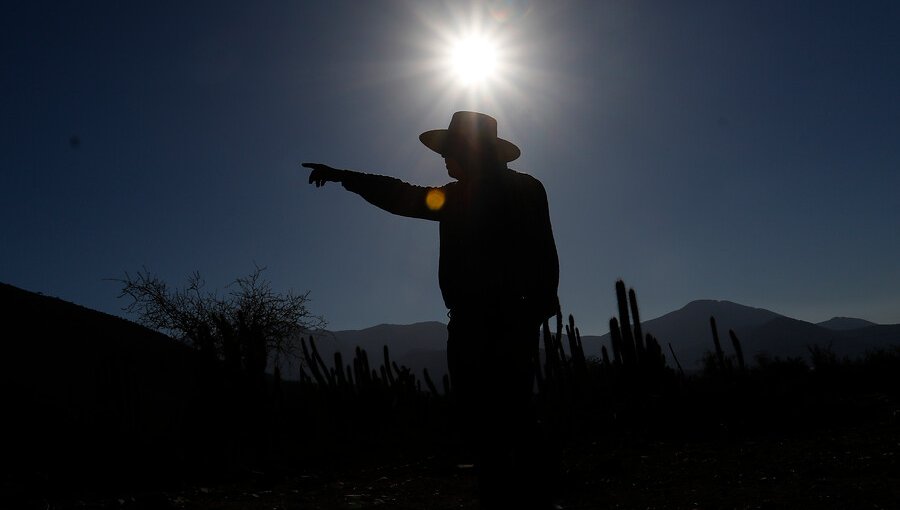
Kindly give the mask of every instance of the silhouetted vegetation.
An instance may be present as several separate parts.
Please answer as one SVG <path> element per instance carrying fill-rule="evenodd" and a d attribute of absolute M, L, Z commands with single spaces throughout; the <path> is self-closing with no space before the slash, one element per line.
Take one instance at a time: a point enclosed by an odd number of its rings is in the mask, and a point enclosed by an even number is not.
<path fill-rule="evenodd" d="M 183 291 L 172 292 L 146 272 L 127 280 L 132 297 L 144 293 L 142 322 L 181 333 L 192 349 L 125 321 L 36 295 L 4 289 L 4 308 L 35 327 L 15 341 L 4 360 L 3 395 L 19 446 L 3 460 L 6 484 L 45 492 L 65 486 L 100 490 L 108 484 L 183 484 L 191 480 L 289 472 L 311 466 L 332 470 L 370 461 L 435 455 L 450 465 L 467 461 L 454 421 L 452 380 L 436 380 L 393 362 L 387 345 L 379 354 L 356 348 L 352 359 L 322 356 L 314 334 L 297 334 L 294 328 L 307 316 L 304 297 L 279 301 L 256 271 L 224 301 L 202 293 L 198 276 Z M 711 318 L 710 349 L 703 372 L 685 376 L 673 359 L 677 346 L 664 353 L 661 341 L 641 328 L 636 293 L 617 281 L 618 315 L 610 319 L 611 340 L 598 357 L 586 357 L 574 316 L 557 315 L 554 329 L 544 323 L 541 353 L 536 354 L 535 409 L 557 448 L 663 440 L 687 442 L 738 441 L 764 437 L 807 437 L 815 431 L 871 423 L 896 423 L 900 394 L 900 348 L 875 351 L 860 359 L 839 358 L 826 346 L 810 346 L 810 359 L 757 356 L 753 364 L 745 362 L 738 334 L 729 330 L 731 353 L 718 336 L 715 319 Z M 264 362 L 291 334 L 300 363 L 288 379 L 281 364 L 274 365 L 274 373 L 263 375 Z M 293 319 L 275 321 L 281 326 L 266 329 L 252 306 L 264 307 L 282 305 Z M 55 463 L 36 462 L 33 452 Z"/>
<path fill-rule="evenodd" d="M 205 282 L 198 272 L 192 274 L 184 288 L 171 290 L 165 282 L 148 270 L 139 271 L 133 276 L 126 273 L 124 279 L 118 280 L 122 285 L 121 298 L 126 297 L 132 300 L 123 310 L 136 316 L 140 323 L 183 341 L 194 347 L 208 360 L 222 359 L 228 368 L 262 374 L 271 358 L 277 366 L 281 358 L 296 355 L 297 346 L 294 340 L 298 332 L 319 329 L 325 326 L 324 318 L 313 314 L 307 307 L 309 292 L 294 295 L 293 290 L 283 294 L 274 292 L 269 281 L 261 276 L 265 268 L 257 267 L 247 276 L 236 279 L 230 286 L 230 291 L 224 296 L 205 290 Z"/>

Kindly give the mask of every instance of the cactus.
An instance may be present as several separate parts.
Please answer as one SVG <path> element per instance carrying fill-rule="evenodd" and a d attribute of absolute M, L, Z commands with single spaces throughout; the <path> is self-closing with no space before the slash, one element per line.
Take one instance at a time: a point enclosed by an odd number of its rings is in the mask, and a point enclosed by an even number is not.
<path fill-rule="evenodd" d="M 333 369 L 336 379 L 338 385 L 343 388 L 348 388 L 347 381 L 343 369 L 343 364 L 341 354 L 338 350 L 334 354 L 334 369 Z"/>
<path fill-rule="evenodd" d="M 314 340 L 311 335 L 309 339 L 309 344 L 312 356 L 316 366 L 318 366 L 327 379 L 328 385 L 333 387 L 335 384 L 334 378 L 331 370 L 327 367 L 319 354 Z"/>
<path fill-rule="evenodd" d="M 307 385 L 312 383 L 312 380 L 309 375 L 304 368 L 302 364 L 300 364 L 299 369 L 298 379 L 301 384 Z"/>
<path fill-rule="evenodd" d="M 648 333 L 647 332 L 645 339 L 646 339 L 645 346 L 644 362 L 648 367 L 655 368 L 660 368 L 665 366 L 665 359 L 660 345 L 655 337 Z"/>
<path fill-rule="evenodd" d="M 671 343 L 668 343 L 669 350 L 672 355 L 674 361 L 679 371 L 679 373 L 683 378 L 684 374 L 684 371 L 678 360 Z"/>
<path fill-rule="evenodd" d="M 373 382 L 377 378 L 377 374 L 370 370 L 368 359 L 366 351 L 357 346 L 356 349 L 356 356 L 359 362 L 359 366 L 357 380 L 362 381 L 363 385 Z"/>
<path fill-rule="evenodd" d="M 427 368 L 423 368 L 423 375 L 427 386 L 432 395 L 436 396 L 440 396 Z"/>
<path fill-rule="evenodd" d="M 354 378 L 356 382 L 357 386 L 361 386 L 365 383 L 366 372 L 363 370 L 361 358 L 358 353 L 358 347 L 356 353 L 353 359 L 352 364 L 353 364 Z"/>
<path fill-rule="evenodd" d="M 306 363 L 318 385 L 322 387 L 326 386 L 326 381 L 321 372 L 318 364 L 310 353 L 310 351 L 307 347 L 307 343 L 301 338 L 301 347 Z M 309 339 L 311 345 L 313 345 L 313 338 L 311 335 Z"/>
<path fill-rule="evenodd" d="M 569 342 L 570 352 L 571 356 L 577 372 L 581 376 L 585 374 L 587 369 L 584 353 L 579 330 L 575 325 L 574 316 L 570 314 L 568 324 L 566 327 L 566 331 Z"/>
<path fill-rule="evenodd" d="M 544 379 L 548 380 L 553 380 L 555 377 L 559 367 L 559 353 L 554 343 L 552 334 L 551 334 L 548 322 L 544 322 L 542 330 L 543 338 L 545 349 L 545 358 Z"/>
<path fill-rule="evenodd" d="M 566 357 L 561 340 L 561 333 L 563 329 L 563 324 L 561 312 L 558 312 L 556 316 L 556 334 L 554 338 L 554 344 L 558 350 L 559 358 L 562 364 L 561 366 L 565 366 Z"/>
<path fill-rule="evenodd" d="M 609 320 L 611 340 L 611 343 L 613 351 L 614 362 L 617 366 L 623 364 L 622 347 L 622 340 L 618 320 L 614 317 Z"/>
<path fill-rule="evenodd" d="M 624 281 L 620 279 L 616 281 L 615 287 L 616 289 L 619 317 L 619 326 L 621 337 L 621 345 L 623 360 L 624 364 L 630 364 L 634 363 L 636 357 L 635 342 L 629 320 L 629 312 Z"/>
<path fill-rule="evenodd" d="M 574 387 L 577 391 L 581 391 L 587 378 L 587 366 L 580 337 L 580 333 L 574 323 L 574 317 L 570 316 L 569 323 L 565 328 L 568 337 L 569 349 L 568 357 L 563 346 L 562 335 L 563 328 L 562 315 L 558 313 L 556 319 L 557 331 L 555 335 L 550 332 L 549 321 L 545 321 L 542 328 L 545 357 L 545 362 L 542 368 L 540 364 L 539 355 L 534 356 L 539 360 L 536 364 L 535 375 L 539 393 L 556 392 L 565 392 L 564 388 Z M 576 377 L 580 382 L 575 382 Z"/>
<path fill-rule="evenodd" d="M 389 354 L 389 349 L 387 345 L 383 345 L 383 349 L 384 363 L 384 367 L 386 367 L 387 382 L 389 386 L 393 386 L 395 383 L 395 379 L 390 369 L 391 365 L 391 362 Z"/>
<path fill-rule="evenodd" d="M 729 335 L 731 339 L 733 347 L 735 351 L 739 369 L 741 372 L 745 372 L 745 363 L 742 346 L 737 336 L 733 330 L 729 329 Z"/>
<path fill-rule="evenodd" d="M 398 366 L 396 362 L 392 360 L 390 367 L 392 367 L 394 372 L 396 373 L 398 378 L 402 377 L 408 370 L 402 370 L 406 368 L 407 367 L 402 367 Z M 390 376 L 391 374 L 391 368 L 387 368 L 387 371 Z"/>
<path fill-rule="evenodd" d="M 354 376 L 353 378 L 354 373 L 351 365 L 349 364 L 347 365 L 346 366 L 346 379 L 347 383 L 350 388 L 355 388 L 356 385 L 354 381 Z"/>
<path fill-rule="evenodd" d="M 636 294 L 633 288 L 629 290 L 629 294 L 630 308 L 633 320 L 635 344 L 636 355 L 639 363 L 644 355 L 645 347 L 643 343 L 643 339 L 644 337 L 642 331 L 636 297 Z"/>
<path fill-rule="evenodd" d="M 715 318 L 712 315 L 710 318 L 710 324 L 712 332 L 715 349 L 715 353 L 719 369 L 723 371 L 726 369 L 725 358 L 720 342 Z"/>

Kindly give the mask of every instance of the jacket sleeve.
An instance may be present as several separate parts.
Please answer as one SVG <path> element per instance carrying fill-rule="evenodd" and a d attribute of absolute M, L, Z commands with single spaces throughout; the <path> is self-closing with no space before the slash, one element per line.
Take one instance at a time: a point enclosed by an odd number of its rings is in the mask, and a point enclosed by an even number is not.
<path fill-rule="evenodd" d="M 540 269 L 534 283 L 534 306 L 542 321 L 557 314 L 559 307 L 558 293 L 559 273 L 559 263 L 549 213 L 548 201 L 545 189 L 541 183 L 537 180 L 534 202 L 537 206 L 535 250 L 536 267 Z"/>
<path fill-rule="evenodd" d="M 436 221 L 440 220 L 441 211 L 445 198 L 445 190 L 441 188 L 433 188 L 413 185 L 392 177 L 345 170 L 341 181 L 345 189 L 358 194 L 370 203 L 388 212 L 402 216 L 425 219 Z"/>

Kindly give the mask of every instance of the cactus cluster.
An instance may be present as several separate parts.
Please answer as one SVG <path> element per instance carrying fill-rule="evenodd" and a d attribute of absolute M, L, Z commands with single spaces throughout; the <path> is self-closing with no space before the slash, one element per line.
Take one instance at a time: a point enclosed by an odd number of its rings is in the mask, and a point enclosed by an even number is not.
<path fill-rule="evenodd" d="M 536 357 L 535 370 L 537 382 L 539 411 L 544 421 L 556 429 L 558 435 L 562 435 L 606 428 L 617 423 L 621 426 L 631 427 L 646 421 L 647 413 L 663 395 L 675 390 L 679 385 L 670 383 L 678 376 L 666 364 L 666 358 L 656 337 L 642 330 L 635 290 L 626 291 L 624 281 L 616 282 L 616 293 L 618 300 L 618 317 L 610 318 L 610 344 L 601 346 L 599 359 L 585 356 L 583 341 L 572 314 L 568 318 L 568 323 L 564 325 L 561 312 L 556 315 L 556 333 L 552 333 L 549 321 L 543 325 L 543 354 Z"/>
<path fill-rule="evenodd" d="M 705 359 L 706 372 L 711 373 L 732 374 L 736 370 L 740 373 L 746 373 L 746 367 L 741 343 L 734 330 L 729 329 L 729 336 L 735 353 L 733 357 L 726 355 L 722 346 L 719 336 L 718 329 L 715 317 L 711 315 L 710 320 L 710 325 L 713 341 L 714 349 L 714 353 L 708 354 Z"/>
<path fill-rule="evenodd" d="M 636 296 L 634 289 L 630 289 L 626 295 L 625 285 L 622 280 L 618 280 L 615 285 L 618 304 L 619 316 L 609 320 L 611 341 L 614 357 L 612 362 L 628 370 L 651 371 L 663 369 L 666 365 L 665 357 L 658 341 L 654 336 L 648 333 L 644 334 L 641 327 Z"/>
<path fill-rule="evenodd" d="M 307 339 L 301 339 L 301 349 L 304 363 L 300 366 L 299 379 L 302 384 L 309 385 L 314 383 L 321 389 L 352 394 L 362 394 L 376 392 L 387 392 L 397 396 L 404 396 L 422 394 L 422 382 L 413 374 L 411 369 L 391 360 L 388 345 L 383 346 L 382 363 L 376 370 L 370 363 L 367 351 L 357 346 L 352 361 L 345 365 L 341 352 L 335 352 L 332 366 L 327 366 L 318 350 L 314 339 L 312 335 Z M 426 385 L 434 396 L 440 395 L 426 370 L 425 375 Z"/>
<path fill-rule="evenodd" d="M 302 415 L 313 422 L 310 426 L 331 435 L 342 437 L 350 444 L 378 442 L 383 437 L 404 438 L 411 443 L 413 435 L 428 436 L 446 426 L 445 403 L 450 381 L 444 377 L 444 394 L 439 393 L 429 374 L 425 373 L 424 382 L 415 375 L 411 369 L 392 360 L 389 348 L 384 346 L 379 360 L 372 360 L 365 349 L 356 346 L 352 360 L 345 360 L 340 352 L 336 352 L 330 365 L 322 358 L 314 337 L 302 338 L 300 344 L 302 357 L 295 403 L 302 405 Z"/>

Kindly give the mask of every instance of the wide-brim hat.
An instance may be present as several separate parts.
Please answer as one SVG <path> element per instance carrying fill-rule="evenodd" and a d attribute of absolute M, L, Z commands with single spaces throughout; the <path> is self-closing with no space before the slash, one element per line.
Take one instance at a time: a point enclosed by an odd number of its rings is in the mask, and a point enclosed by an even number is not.
<path fill-rule="evenodd" d="M 518 158 L 521 153 L 520 149 L 514 144 L 497 136 L 497 121 L 492 117 L 483 113 L 467 111 L 460 111 L 453 114 L 448 128 L 426 131 L 419 136 L 420 141 L 430 149 L 442 155 L 446 155 L 454 142 L 463 142 L 466 146 L 475 147 L 485 143 L 492 147 L 499 161 L 509 162 Z"/>

